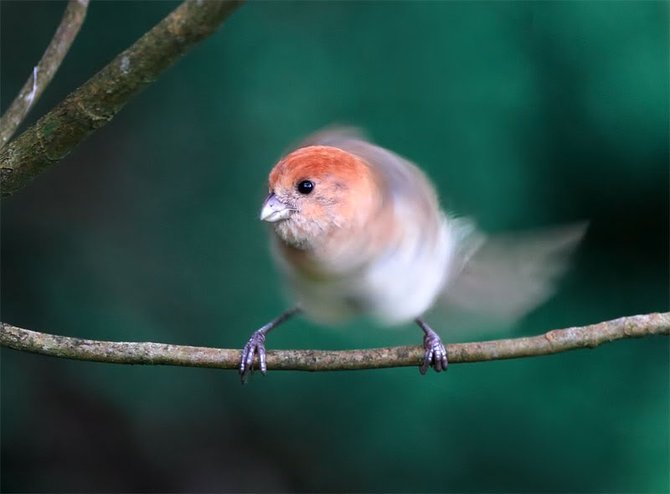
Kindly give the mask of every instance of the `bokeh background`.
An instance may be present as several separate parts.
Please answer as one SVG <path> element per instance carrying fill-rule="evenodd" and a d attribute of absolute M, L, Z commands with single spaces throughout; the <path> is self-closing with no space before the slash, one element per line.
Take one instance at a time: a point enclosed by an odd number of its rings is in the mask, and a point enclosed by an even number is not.
<path fill-rule="evenodd" d="M 285 149 L 308 133 L 333 122 L 364 127 L 377 142 L 417 161 L 435 181 L 446 207 L 475 218 L 490 232 L 589 219 L 591 227 L 559 294 L 516 326 L 512 334 L 525 335 L 640 313 L 668 310 L 669 15 L 667 2 L 561 2 L 250 2 L 238 10 L 215 35 L 203 42 L 58 165 L 15 196 L 2 200 L 2 320 L 27 328 L 87 338 L 241 347 L 251 332 L 287 306 L 257 216 L 268 170 Z M 328 373 L 273 372 L 242 387 L 233 371 L 85 363 L 2 350 L 1 483 L 2 492 L 226 492 L 231 491 L 478 492 L 669 492 L 669 340 L 659 337 L 618 342 L 601 348 L 533 359 L 452 366 L 446 375 L 421 376 L 415 369 Z M 177 6 L 175 2 L 93 1 L 79 38 L 28 122 L 35 120 Z M 1 107 L 5 110 L 40 56 L 63 14 L 64 2 L 1 1 Z M 392 332 L 358 323 L 336 331 L 297 319 L 269 337 L 270 348 L 350 348 L 420 343 L 420 334 L 414 326 Z M 469 339 L 501 336 L 471 332 Z M 448 342 L 450 328 L 439 328 Z"/>

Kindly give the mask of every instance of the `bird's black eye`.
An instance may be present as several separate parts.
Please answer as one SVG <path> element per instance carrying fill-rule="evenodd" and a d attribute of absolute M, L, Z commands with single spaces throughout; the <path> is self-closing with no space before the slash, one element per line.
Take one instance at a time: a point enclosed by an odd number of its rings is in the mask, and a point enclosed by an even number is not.
<path fill-rule="evenodd" d="M 299 182 L 297 186 L 297 188 L 298 192 L 304 195 L 310 194 L 314 189 L 314 184 L 312 181 L 306 180 L 302 180 L 304 181 Z"/>

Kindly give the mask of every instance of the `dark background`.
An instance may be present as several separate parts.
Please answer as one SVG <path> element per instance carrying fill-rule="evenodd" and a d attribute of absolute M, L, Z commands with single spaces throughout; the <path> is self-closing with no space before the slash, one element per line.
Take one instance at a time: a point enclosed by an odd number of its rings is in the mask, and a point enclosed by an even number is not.
<path fill-rule="evenodd" d="M 291 143 L 332 122 L 361 125 L 380 143 L 416 161 L 433 178 L 447 208 L 475 217 L 489 232 L 589 219 L 591 227 L 559 294 L 513 329 L 518 336 L 668 308 L 668 86 L 668 2 L 573 2 L 250 2 L 234 13 L 219 32 L 201 44 L 58 165 L 2 204 L 2 320 L 27 328 L 80 337 L 240 348 L 250 333 L 287 306 L 267 248 L 266 233 L 257 218 L 269 167 Z M 100 364 L 60 360 L 2 349 L 1 486 L 3 492 L 385 491 L 390 492 L 495 491 L 538 492 L 669 492 L 669 340 L 658 337 L 613 343 L 597 349 L 534 359 L 452 366 L 447 374 L 421 377 L 415 369 L 330 373 L 273 372 L 242 387 L 233 371 Z M 80 36 L 28 123 L 48 110 L 178 5 L 172 2 L 93 2 Z M 2 110 L 6 108 L 32 70 L 61 18 L 64 2 L 1 1 Z M 420 332 L 411 326 L 397 332 L 353 324 L 336 331 L 298 319 L 270 336 L 270 348 L 350 348 L 420 343 Z M 473 332 L 459 339 L 496 337 Z M 448 342 L 451 329 L 438 328 Z"/>

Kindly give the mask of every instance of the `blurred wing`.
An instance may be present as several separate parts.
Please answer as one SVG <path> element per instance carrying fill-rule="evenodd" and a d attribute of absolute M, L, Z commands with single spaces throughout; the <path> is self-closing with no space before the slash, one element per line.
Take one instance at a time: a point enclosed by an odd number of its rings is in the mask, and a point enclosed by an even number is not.
<path fill-rule="evenodd" d="M 303 147 L 317 145 L 339 147 L 343 144 L 349 141 L 360 141 L 367 142 L 369 139 L 363 130 L 355 127 L 337 126 L 329 126 L 314 133 L 302 140 L 298 147 Z"/>
<path fill-rule="evenodd" d="M 568 266 L 570 256 L 584 235 L 587 223 L 581 223 L 561 227 L 521 233 L 511 233 L 485 237 L 475 232 L 466 236 L 466 247 L 459 250 L 460 268 L 446 287 L 442 300 L 447 309 L 461 313 L 465 312 L 491 319 L 502 324 L 512 324 L 550 297 L 554 293 L 557 282 Z"/>

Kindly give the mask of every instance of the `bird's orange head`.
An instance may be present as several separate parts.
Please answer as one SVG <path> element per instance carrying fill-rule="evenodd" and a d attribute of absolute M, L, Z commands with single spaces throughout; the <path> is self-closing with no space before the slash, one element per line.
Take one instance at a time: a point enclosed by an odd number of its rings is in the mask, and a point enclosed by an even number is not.
<path fill-rule="evenodd" d="M 376 212 L 380 199 L 379 186 L 371 169 L 364 161 L 349 152 L 330 146 L 306 146 L 290 153 L 276 164 L 269 175 L 269 193 L 261 212 L 261 220 L 273 223 L 277 234 L 288 245 L 301 249 L 316 248 L 338 234 L 354 233 L 357 228 L 363 227 Z"/>

